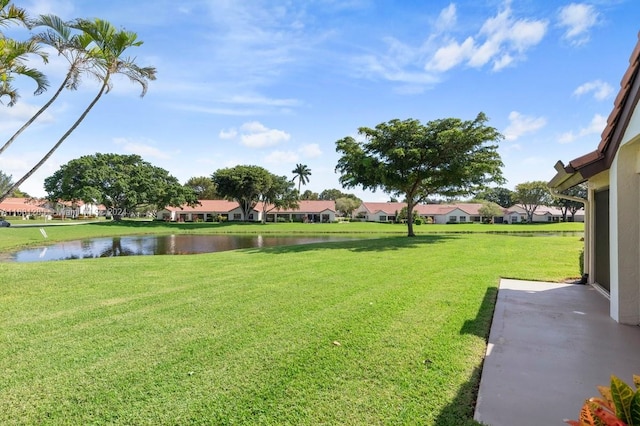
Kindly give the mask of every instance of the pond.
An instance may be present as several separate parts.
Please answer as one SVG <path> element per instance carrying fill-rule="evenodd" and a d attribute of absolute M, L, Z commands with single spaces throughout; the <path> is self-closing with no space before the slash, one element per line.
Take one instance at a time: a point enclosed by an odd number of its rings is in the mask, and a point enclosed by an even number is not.
<path fill-rule="evenodd" d="M 248 248 L 307 244 L 321 242 L 353 240 L 353 237 L 337 236 L 273 236 L 251 235 L 182 235 L 151 235 L 96 238 L 81 240 L 62 242 L 40 247 L 24 249 L 13 253 L 3 254 L 1 261 L 30 262 L 123 256 L 154 255 L 172 255 L 206 253 Z"/>

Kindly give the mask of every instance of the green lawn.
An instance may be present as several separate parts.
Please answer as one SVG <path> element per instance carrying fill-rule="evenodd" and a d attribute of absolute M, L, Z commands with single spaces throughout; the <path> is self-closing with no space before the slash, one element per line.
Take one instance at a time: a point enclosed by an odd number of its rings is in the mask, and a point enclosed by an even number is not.
<path fill-rule="evenodd" d="M 0 424 L 251 424 L 274 425 L 363 424 L 472 425 L 473 408 L 499 277 L 545 280 L 560 280 L 578 275 L 577 255 L 582 244 L 577 236 L 531 236 L 467 233 L 426 235 L 427 225 L 415 239 L 390 234 L 377 239 L 183 256 L 128 257 L 21 264 L 0 262 Z M 61 239 L 119 231 L 133 224 L 100 225 L 45 229 L 51 238 Z M 42 238 L 37 228 L 0 229 L 1 243 L 5 249 Z M 228 231 L 267 229 L 274 232 L 279 225 L 237 227 Z M 319 232 L 354 224 L 310 225 Z M 182 232 L 197 232 L 215 227 L 181 225 Z M 162 224 L 148 226 L 159 232 L 171 232 Z M 288 226 L 282 232 L 301 232 Z"/>

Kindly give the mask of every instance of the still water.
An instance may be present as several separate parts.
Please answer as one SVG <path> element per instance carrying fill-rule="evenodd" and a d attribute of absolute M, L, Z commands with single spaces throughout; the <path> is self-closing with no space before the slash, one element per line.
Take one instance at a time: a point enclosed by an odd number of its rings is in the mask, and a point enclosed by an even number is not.
<path fill-rule="evenodd" d="M 149 236 L 132 236 L 99 238 L 62 242 L 42 247 L 25 249 L 16 252 L 3 255 L 0 260 L 22 262 L 30 262 L 123 256 L 154 255 L 172 255 L 206 253 L 248 248 L 256 248 L 276 246 L 308 244 L 317 242 L 342 241 L 353 239 L 342 236 L 278 236 L 246 235 L 151 235 Z"/>

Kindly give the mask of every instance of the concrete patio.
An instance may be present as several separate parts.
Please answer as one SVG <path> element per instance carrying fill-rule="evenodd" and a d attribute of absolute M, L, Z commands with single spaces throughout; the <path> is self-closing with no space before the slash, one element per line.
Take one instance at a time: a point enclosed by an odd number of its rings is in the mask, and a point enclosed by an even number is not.
<path fill-rule="evenodd" d="M 618 324 L 609 317 L 609 301 L 592 286 L 522 281 L 504 279 L 500 284 L 481 380 L 475 414 L 475 419 L 487 425 L 495 426 L 562 425 L 565 418 L 577 419 L 583 402 L 587 397 L 599 395 L 596 386 L 608 384 L 613 373 L 631 385 L 632 374 L 640 374 L 640 327 Z"/>

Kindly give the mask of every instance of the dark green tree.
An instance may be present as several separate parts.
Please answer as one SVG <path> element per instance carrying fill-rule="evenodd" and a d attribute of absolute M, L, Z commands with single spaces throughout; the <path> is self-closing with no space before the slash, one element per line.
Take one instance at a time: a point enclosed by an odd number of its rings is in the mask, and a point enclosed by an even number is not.
<path fill-rule="evenodd" d="M 260 200 L 262 195 L 266 192 L 269 187 L 271 179 L 271 173 L 262 167 L 249 165 L 239 165 L 234 167 L 221 169 L 212 174 L 211 178 L 217 188 L 218 193 L 224 198 L 238 202 L 243 212 L 243 220 L 248 220 L 250 212 Z"/>
<path fill-rule="evenodd" d="M 500 217 L 504 215 L 504 211 L 502 207 L 497 203 L 488 201 L 484 201 L 482 206 L 478 209 L 478 213 L 484 218 L 488 218 L 493 223 L 495 217 Z"/>
<path fill-rule="evenodd" d="M 344 195 L 341 190 L 335 189 L 324 189 L 319 195 L 319 199 L 322 200 L 332 200 L 334 201 L 344 196 Z"/>
<path fill-rule="evenodd" d="M 211 178 L 205 176 L 191 177 L 185 184 L 185 186 L 191 188 L 196 194 L 199 200 L 214 200 L 220 198 L 216 190 L 216 187 Z"/>
<path fill-rule="evenodd" d="M 278 176 L 270 174 L 269 178 L 267 180 L 267 184 L 259 196 L 259 199 L 262 203 L 262 223 L 266 223 L 266 216 L 268 212 L 280 209 L 296 208 L 298 205 L 298 192 L 294 187 L 294 183 L 285 176 Z"/>
<path fill-rule="evenodd" d="M 300 199 L 303 200 L 318 200 L 319 198 L 319 194 L 310 190 L 306 190 L 300 195 Z"/>
<path fill-rule="evenodd" d="M 584 203 L 574 200 L 558 197 L 554 197 L 551 204 L 561 209 L 563 217 L 563 221 L 567 222 L 567 214 L 571 214 L 571 221 L 575 221 L 575 215 L 577 211 L 584 207 Z M 563 194 L 578 198 L 587 199 L 587 189 L 585 184 L 579 184 L 568 189 L 562 192 Z"/>
<path fill-rule="evenodd" d="M 334 201 L 340 198 L 351 198 L 356 200 L 361 201 L 357 196 L 351 193 L 345 193 L 340 190 L 336 189 L 327 189 L 322 191 L 319 195 L 318 199 L 323 200 L 332 200 Z"/>
<path fill-rule="evenodd" d="M 503 136 L 494 128 L 486 125 L 487 117 L 481 112 L 474 120 L 466 121 L 455 118 L 448 118 L 431 121 L 423 125 L 418 120 L 410 119 L 402 121 L 395 119 L 372 128 L 360 127 L 359 134 L 365 137 L 365 142 L 359 142 L 349 136 L 336 142 L 336 149 L 341 155 L 335 170 L 341 174 L 340 183 L 347 188 L 358 186 L 374 191 L 379 189 L 405 200 L 408 205 L 408 236 L 414 236 L 413 225 L 413 210 L 415 205 L 434 195 L 449 197 L 468 194 L 486 188 L 489 183 L 504 183 L 501 168 L 503 164 L 497 151 L 497 143 Z"/>
<path fill-rule="evenodd" d="M 361 205 L 361 201 L 350 197 L 341 197 L 335 200 L 336 210 L 342 212 L 346 216 L 351 216 L 352 212 L 356 209 Z"/>
<path fill-rule="evenodd" d="M 552 197 L 546 182 L 542 181 L 532 181 L 521 183 L 515 186 L 515 190 L 513 196 L 514 201 L 524 209 L 527 214 L 527 218 L 528 222 L 532 222 L 534 212 L 539 206 L 550 205 L 552 201 Z"/>
<path fill-rule="evenodd" d="M 165 170 L 150 164 L 137 155 L 102 154 L 98 153 L 72 160 L 63 166 L 51 176 L 45 179 L 45 189 L 50 200 L 79 201 L 102 204 L 113 213 L 114 219 L 118 220 L 121 216 L 132 212 L 140 206 L 150 206 L 160 209 L 170 206 L 178 207 L 185 204 L 194 205 L 198 202 L 192 189 L 185 187 Z"/>
<path fill-rule="evenodd" d="M 499 187 L 491 188 L 481 191 L 476 194 L 475 199 L 479 200 L 483 200 L 497 204 L 502 207 L 507 208 L 514 204 L 513 197 L 513 192 L 507 188 Z"/>

